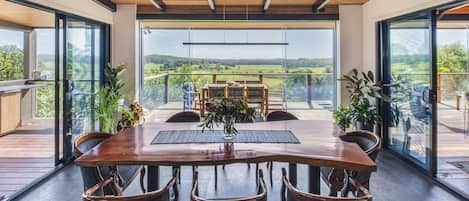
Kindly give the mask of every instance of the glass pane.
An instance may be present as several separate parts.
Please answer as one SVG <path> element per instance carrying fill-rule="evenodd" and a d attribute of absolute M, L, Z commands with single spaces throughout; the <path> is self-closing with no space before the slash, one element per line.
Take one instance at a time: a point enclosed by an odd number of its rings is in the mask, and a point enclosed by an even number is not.
<path fill-rule="evenodd" d="M 391 23 L 390 28 L 390 44 L 391 62 L 390 66 L 391 80 L 391 84 L 399 84 L 399 86 L 390 88 L 392 101 L 391 106 L 391 121 L 388 129 L 390 147 L 396 151 L 409 158 L 415 160 L 424 167 L 429 168 L 431 144 L 431 104 L 429 100 L 429 92 L 431 88 L 430 82 L 431 78 L 430 38 L 429 19 L 412 19 Z"/>
<path fill-rule="evenodd" d="M 24 78 L 24 32 L 4 29 L 0 29 L 0 81 L 5 80 L 18 80 Z"/>
<path fill-rule="evenodd" d="M 190 97 L 183 88 L 184 84 L 189 82 L 195 89 L 194 94 L 201 92 L 201 88 L 215 79 L 220 82 L 233 81 L 241 82 L 262 81 L 268 88 L 269 110 L 289 110 L 305 119 L 315 119 L 319 118 L 331 120 L 332 116 L 330 111 L 333 107 L 335 89 L 334 68 L 335 32 L 333 27 L 315 28 L 287 29 L 283 27 L 273 28 L 206 28 L 188 29 L 160 28 L 150 28 L 146 26 L 150 23 L 141 21 L 142 44 L 142 63 L 143 81 L 141 101 L 146 109 L 146 121 L 163 121 L 173 113 L 184 109 L 184 104 L 185 97 Z M 194 101 L 186 101 L 193 109 L 198 110 L 197 100 L 201 98 L 195 96 Z"/>
<path fill-rule="evenodd" d="M 71 91 L 66 92 L 71 94 L 71 120 L 72 126 L 71 131 L 74 136 L 94 130 L 93 106 L 94 86 L 95 82 L 93 77 L 95 64 L 96 57 L 94 53 L 95 49 L 94 27 L 82 21 L 69 20 L 67 30 L 67 73 L 66 78 L 72 86 Z"/>

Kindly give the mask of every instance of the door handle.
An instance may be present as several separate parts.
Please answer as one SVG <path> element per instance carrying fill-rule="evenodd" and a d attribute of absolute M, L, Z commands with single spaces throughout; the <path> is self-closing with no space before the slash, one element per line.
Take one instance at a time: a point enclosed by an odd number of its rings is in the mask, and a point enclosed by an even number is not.
<path fill-rule="evenodd" d="M 429 97 L 428 97 L 430 101 L 430 104 L 434 104 L 437 103 L 437 95 L 436 90 L 431 89 L 430 91 L 429 89 Z"/>
<path fill-rule="evenodd" d="M 72 92 L 74 88 L 74 84 L 73 80 L 66 80 L 65 82 L 66 92 Z"/>
<path fill-rule="evenodd" d="M 72 130 L 73 129 L 69 128 L 67 134 L 66 132 L 66 136 L 72 136 Z"/>

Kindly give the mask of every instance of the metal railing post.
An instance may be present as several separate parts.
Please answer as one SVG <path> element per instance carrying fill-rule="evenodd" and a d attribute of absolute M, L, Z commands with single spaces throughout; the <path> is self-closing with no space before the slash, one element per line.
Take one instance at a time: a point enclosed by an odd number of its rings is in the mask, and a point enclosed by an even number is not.
<path fill-rule="evenodd" d="M 169 98 L 169 74 L 166 74 L 164 77 L 164 102 L 166 105 L 169 101 L 168 102 Z"/>
<path fill-rule="evenodd" d="M 308 104 L 311 104 L 312 96 L 312 92 L 311 88 L 312 82 L 312 76 L 311 74 L 307 74 L 307 84 L 306 82 L 307 86 L 307 100 Z"/>
<path fill-rule="evenodd" d="M 441 90 L 441 75 L 439 72 L 437 75 L 437 103 L 441 103 L 441 97 L 442 99 Z"/>

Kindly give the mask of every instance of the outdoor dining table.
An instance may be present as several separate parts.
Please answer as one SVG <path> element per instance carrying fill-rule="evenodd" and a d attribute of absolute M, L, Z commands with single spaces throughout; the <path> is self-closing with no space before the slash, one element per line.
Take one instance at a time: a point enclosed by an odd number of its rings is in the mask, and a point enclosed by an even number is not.
<path fill-rule="evenodd" d="M 211 87 L 228 87 L 228 84 L 218 84 L 215 83 L 211 84 L 207 84 L 202 87 L 201 109 L 200 110 L 201 116 L 205 116 L 205 102 L 207 97 L 206 97 L 208 93 L 208 89 Z M 257 84 L 240 84 L 237 86 L 241 86 L 246 88 L 247 89 L 251 87 L 258 88 L 264 88 L 265 100 L 266 100 L 265 107 L 265 114 L 267 114 L 269 109 L 268 104 L 268 88 L 265 84 L 261 83 Z"/>
<path fill-rule="evenodd" d="M 273 161 L 289 163 L 289 177 L 295 185 L 297 180 L 296 169 L 296 164 L 304 164 L 309 165 L 308 178 L 310 193 L 320 193 L 320 167 L 334 167 L 357 171 L 376 171 L 376 165 L 357 144 L 340 141 L 338 136 L 344 134 L 333 122 L 326 120 L 294 120 L 289 121 L 249 123 L 237 124 L 237 129 L 244 135 L 238 134 L 232 144 L 233 146 L 229 155 L 224 148 L 226 144 L 222 136 L 218 137 L 211 131 L 200 132 L 199 123 L 146 123 L 124 131 L 104 141 L 77 159 L 75 163 L 80 166 L 144 165 L 148 165 L 148 190 L 154 190 L 158 189 L 159 166 L 189 166 L 216 165 L 236 163 L 252 163 Z M 168 134 L 168 132 L 179 136 L 172 139 Z M 272 132 L 272 138 L 264 137 Z"/>

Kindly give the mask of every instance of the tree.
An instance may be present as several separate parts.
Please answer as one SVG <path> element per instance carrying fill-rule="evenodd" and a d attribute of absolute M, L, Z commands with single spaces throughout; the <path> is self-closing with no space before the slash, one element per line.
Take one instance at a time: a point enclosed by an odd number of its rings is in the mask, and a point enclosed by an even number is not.
<path fill-rule="evenodd" d="M 23 76 L 24 62 L 24 55 L 23 50 L 20 49 L 13 45 L 8 45 L 4 46 L 0 46 L 0 80 L 10 80 L 21 79 L 25 76 Z"/>
<path fill-rule="evenodd" d="M 440 71 L 453 72 L 466 72 L 467 70 L 467 55 L 463 46 L 459 44 L 453 44 L 449 45 L 446 45 L 441 47 L 438 52 L 438 67 Z"/>

